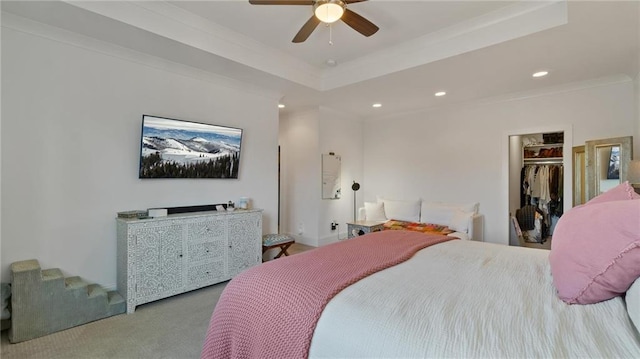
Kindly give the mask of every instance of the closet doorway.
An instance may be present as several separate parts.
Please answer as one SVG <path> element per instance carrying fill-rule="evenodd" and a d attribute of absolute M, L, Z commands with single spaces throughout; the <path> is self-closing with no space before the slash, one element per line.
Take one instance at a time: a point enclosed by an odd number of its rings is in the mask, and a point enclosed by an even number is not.
<path fill-rule="evenodd" d="M 565 210 L 572 207 L 573 196 L 571 192 L 572 184 L 572 150 L 571 139 L 566 136 L 567 132 L 563 129 L 549 129 L 509 135 L 509 245 L 546 249 L 550 249 L 555 226 Z"/>

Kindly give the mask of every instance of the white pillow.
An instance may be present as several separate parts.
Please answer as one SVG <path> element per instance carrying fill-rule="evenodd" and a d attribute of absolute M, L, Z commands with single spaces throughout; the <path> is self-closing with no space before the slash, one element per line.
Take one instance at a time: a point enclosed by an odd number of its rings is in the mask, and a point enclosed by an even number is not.
<path fill-rule="evenodd" d="M 439 203 L 423 203 L 421 209 L 421 215 L 420 222 L 425 223 L 437 224 L 441 225 L 450 226 L 453 220 L 454 215 L 457 210 L 453 208 L 443 205 Z"/>
<path fill-rule="evenodd" d="M 395 200 L 381 199 L 384 204 L 384 212 L 387 219 L 392 219 L 404 221 L 416 222 L 420 222 L 420 209 L 421 201 L 419 200 L 409 201 Z"/>
<path fill-rule="evenodd" d="M 448 227 L 458 232 L 468 233 L 470 219 L 473 215 L 473 212 L 466 212 L 459 210 L 455 210 L 451 222 Z"/>
<path fill-rule="evenodd" d="M 433 202 L 441 205 L 447 207 L 458 209 L 464 212 L 471 212 L 474 214 L 478 214 L 479 208 L 479 202 L 460 204 L 441 202 Z"/>
<path fill-rule="evenodd" d="M 367 221 L 386 221 L 387 219 L 385 215 L 384 207 L 384 203 L 368 202 L 364 202 L 365 216 Z"/>
<path fill-rule="evenodd" d="M 633 282 L 633 283 L 627 291 L 625 298 L 626 306 L 628 314 L 639 333 L 640 331 L 640 277 Z"/>
<path fill-rule="evenodd" d="M 479 202 L 463 204 L 457 204 L 441 202 L 423 202 L 421 208 L 421 218 L 420 222 L 437 224 L 449 226 L 455 225 L 461 228 L 467 228 L 463 231 L 467 232 L 468 227 L 468 218 L 466 218 L 467 224 L 462 224 L 462 220 L 463 214 L 459 214 L 460 218 L 456 218 L 456 223 L 454 223 L 454 216 L 458 210 L 468 215 L 473 215 L 478 213 Z"/>
<path fill-rule="evenodd" d="M 454 232 L 446 235 L 448 236 L 458 238 L 462 240 L 470 240 L 469 236 L 467 233 L 459 232 Z"/>

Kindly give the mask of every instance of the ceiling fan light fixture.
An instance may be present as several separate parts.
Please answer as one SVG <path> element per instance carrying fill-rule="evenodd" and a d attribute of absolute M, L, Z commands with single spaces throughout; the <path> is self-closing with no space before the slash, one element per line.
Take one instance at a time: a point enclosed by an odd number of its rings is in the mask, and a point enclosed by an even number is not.
<path fill-rule="evenodd" d="M 314 13 L 317 18 L 321 21 L 325 23 L 332 23 L 340 19 L 344 13 L 345 7 L 345 3 L 340 0 L 317 0 L 314 6 Z"/>
<path fill-rule="evenodd" d="M 251 5 L 292 5 L 313 6 L 313 13 L 299 30 L 292 40 L 293 43 L 301 43 L 307 40 L 314 30 L 322 23 L 326 24 L 329 29 L 329 44 L 332 44 L 331 37 L 331 28 L 330 24 L 340 20 L 357 32 L 366 37 L 374 35 L 380 28 L 360 15 L 347 8 L 347 4 L 360 3 L 368 0 L 248 0 Z"/>

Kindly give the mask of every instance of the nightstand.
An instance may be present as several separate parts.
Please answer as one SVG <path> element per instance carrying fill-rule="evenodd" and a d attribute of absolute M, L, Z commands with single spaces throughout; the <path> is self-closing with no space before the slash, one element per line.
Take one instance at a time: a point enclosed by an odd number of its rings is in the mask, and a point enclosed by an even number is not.
<path fill-rule="evenodd" d="M 369 233 L 383 230 L 383 222 L 373 221 L 356 221 L 351 223 L 347 223 L 347 230 L 348 238 L 352 238 Z"/>

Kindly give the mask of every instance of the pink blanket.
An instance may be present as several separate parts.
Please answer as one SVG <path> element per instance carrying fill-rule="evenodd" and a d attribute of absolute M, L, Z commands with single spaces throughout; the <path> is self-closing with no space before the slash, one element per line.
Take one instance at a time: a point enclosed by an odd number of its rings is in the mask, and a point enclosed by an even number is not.
<path fill-rule="evenodd" d="M 214 310 L 201 355 L 202 358 L 307 358 L 315 326 L 324 308 L 331 298 L 348 286 L 369 275 L 407 260 L 422 248 L 453 239 L 447 236 L 405 231 L 382 231 L 320 247 L 314 250 L 271 261 L 245 271 L 233 279 L 226 287 Z"/>

